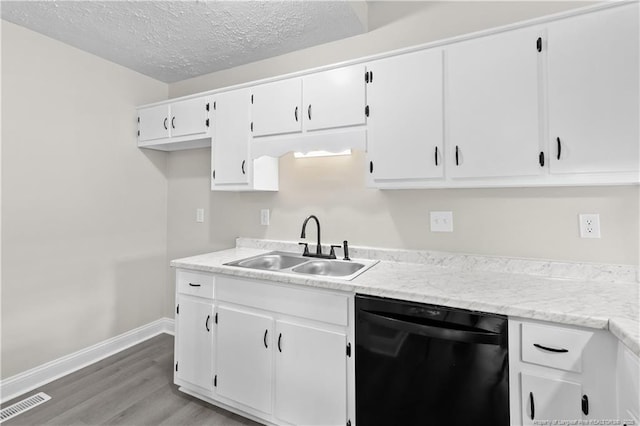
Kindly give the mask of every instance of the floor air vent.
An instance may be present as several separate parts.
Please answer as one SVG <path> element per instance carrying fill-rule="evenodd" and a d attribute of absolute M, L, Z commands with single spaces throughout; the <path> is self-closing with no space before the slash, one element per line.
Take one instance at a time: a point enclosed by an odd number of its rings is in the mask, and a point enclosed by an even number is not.
<path fill-rule="evenodd" d="M 0 412 L 0 423 L 1 423 L 20 414 L 45 402 L 51 399 L 51 397 L 45 393 L 41 392 L 10 406 L 2 409 Z"/>

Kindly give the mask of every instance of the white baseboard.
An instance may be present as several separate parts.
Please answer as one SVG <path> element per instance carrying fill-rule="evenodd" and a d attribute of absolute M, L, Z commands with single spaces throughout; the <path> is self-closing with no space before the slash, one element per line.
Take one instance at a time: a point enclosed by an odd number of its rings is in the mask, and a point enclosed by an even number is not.
<path fill-rule="evenodd" d="M 0 401 L 3 403 L 18 396 L 94 363 L 153 337 L 163 333 L 174 334 L 174 320 L 169 318 L 162 318 L 76 352 L 57 359 L 0 381 Z"/>

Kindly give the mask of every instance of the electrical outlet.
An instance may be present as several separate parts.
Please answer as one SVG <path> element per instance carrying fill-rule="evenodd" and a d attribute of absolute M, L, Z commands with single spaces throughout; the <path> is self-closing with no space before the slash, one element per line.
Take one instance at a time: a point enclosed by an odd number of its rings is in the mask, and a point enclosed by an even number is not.
<path fill-rule="evenodd" d="M 599 214 L 579 214 L 580 238 L 601 238 Z"/>
<path fill-rule="evenodd" d="M 453 213 L 450 211 L 431 211 L 430 214 L 430 228 L 431 232 L 453 232 Z"/>
<path fill-rule="evenodd" d="M 196 211 L 196 222 L 199 223 L 203 223 L 204 221 L 204 209 L 202 208 L 197 208 Z"/>
<path fill-rule="evenodd" d="M 269 209 L 261 209 L 260 214 L 260 219 L 261 225 L 268 226 L 270 223 L 270 213 Z"/>

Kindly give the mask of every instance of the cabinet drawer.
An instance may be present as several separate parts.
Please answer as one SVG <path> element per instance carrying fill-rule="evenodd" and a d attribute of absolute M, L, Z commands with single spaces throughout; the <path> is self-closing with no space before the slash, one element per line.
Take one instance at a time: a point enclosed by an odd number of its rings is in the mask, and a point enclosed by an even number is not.
<path fill-rule="evenodd" d="M 583 352 L 587 344 L 593 335 L 593 332 L 572 329 L 566 328 L 524 323 L 522 326 L 522 361 L 526 362 L 579 373 L 582 372 L 582 360 Z"/>
<path fill-rule="evenodd" d="M 265 310 L 343 326 L 348 326 L 348 296 L 320 290 L 291 288 L 262 282 L 231 278 L 224 276 L 216 276 L 216 299 Z"/>
<path fill-rule="evenodd" d="M 177 292 L 183 294 L 187 294 L 205 298 L 213 299 L 214 293 L 213 283 L 214 279 L 213 275 L 207 273 L 183 270 L 177 270 L 176 275 Z"/>

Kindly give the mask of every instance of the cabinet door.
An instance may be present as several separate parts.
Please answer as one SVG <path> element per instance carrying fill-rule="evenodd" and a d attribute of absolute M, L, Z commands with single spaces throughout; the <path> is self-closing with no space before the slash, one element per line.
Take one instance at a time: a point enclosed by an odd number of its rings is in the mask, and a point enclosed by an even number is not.
<path fill-rule="evenodd" d="M 344 425 L 347 420 L 347 378 L 346 335 L 344 334 L 284 321 L 277 321 L 276 332 L 275 414 L 278 418 L 291 424 L 308 425 Z"/>
<path fill-rule="evenodd" d="M 272 344 L 273 318 L 249 310 L 220 305 L 218 309 L 217 339 L 216 343 L 217 377 L 217 394 L 266 413 L 271 413 L 272 363 Z"/>
<path fill-rule="evenodd" d="M 248 147 L 250 136 L 250 118 L 250 93 L 248 89 L 242 89 L 219 94 L 215 99 L 216 103 L 214 134 L 212 154 L 212 164 L 215 171 L 215 177 L 212 176 L 214 185 L 235 184 L 247 184 L 249 167 L 248 161 Z"/>
<path fill-rule="evenodd" d="M 171 103 L 171 118 L 170 122 L 171 126 L 171 137 L 191 135 L 202 133 L 206 133 L 209 125 L 208 119 L 209 100 L 204 97 Z"/>
<path fill-rule="evenodd" d="M 302 81 L 299 77 L 293 79 L 285 80 L 261 85 L 257 86 L 252 89 L 252 109 L 253 137 L 260 136 L 282 134 L 300 132 L 302 127 L 302 112 L 301 108 L 302 96 Z"/>
<path fill-rule="evenodd" d="M 523 425 L 529 425 L 540 424 L 540 421 L 567 420 L 582 420 L 581 404 L 582 392 L 580 383 L 548 378 L 521 373 L 521 379 L 522 417 Z"/>
<path fill-rule="evenodd" d="M 640 148 L 639 121 L 639 11 L 636 3 L 631 5 L 579 16 L 549 24 L 548 29 L 548 82 L 549 122 L 552 152 L 550 169 L 554 173 L 609 172 L 638 171 L 639 167 Z"/>
<path fill-rule="evenodd" d="M 365 111 L 365 65 L 355 65 L 309 75 L 303 78 L 303 113 L 305 130 L 312 130 L 333 128 L 356 125 L 365 124 L 366 120 Z"/>
<path fill-rule="evenodd" d="M 374 180 L 419 180 L 443 176 L 443 68 L 441 50 L 429 50 L 403 55 L 374 62 L 366 68 L 372 72 L 373 80 L 367 87 L 368 103 L 371 109 L 371 115 L 368 122 L 368 142 L 367 147 L 370 173 Z"/>
<path fill-rule="evenodd" d="M 146 141 L 164 138 L 168 138 L 170 136 L 169 127 L 169 108 L 167 104 L 148 108 L 146 108 L 139 110 L 139 141 Z"/>
<path fill-rule="evenodd" d="M 213 390 L 213 334 L 212 330 L 213 316 L 213 306 L 211 302 L 205 300 L 201 301 L 183 297 L 178 297 L 179 312 L 176 316 L 177 329 L 176 342 L 176 361 L 178 365 L 176 373 L 177 378 L 208 390 Z"/>
<path fill-rule="evenodd" d="M 543 169 L 539 164 L 540 143 L 539 96 L 539 53 L 536 47 L 539 30 L 534 27 L 485 37 L 452 45 L 445 51 L 447 75 L 447 89 L 445 101 L 447 107 L 448 135 L 447 140 L 448 168 L 453 178 L 532 176 L 540 174 Z"/>

